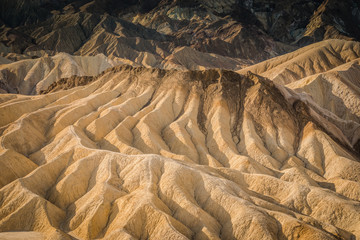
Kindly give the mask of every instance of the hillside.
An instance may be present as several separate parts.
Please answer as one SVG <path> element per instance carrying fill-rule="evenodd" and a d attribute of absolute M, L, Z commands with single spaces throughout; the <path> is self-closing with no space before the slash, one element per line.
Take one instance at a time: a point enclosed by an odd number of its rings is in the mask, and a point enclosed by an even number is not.
<path fill-rule="evenodd" d="M 283 239 L 316 237 L 316 239 L 349 239 L 351 235 L 359 237 L 360 221 L 359 149 L 355 150 L 336 125 L 326 120 L 315 108 L 303 101 L 296 93 L 279 89 L 269 80 L 253 74 L 244 75 L 222 70 L 188 71 L 151 69 L 120 66 L 108 70 L 87 85 L 39 96 L 1 95 L 0 116 L 2 129 L 1 144 L 1 169 L 7 169 L 1 177 L 1 213 L 0 230 L 5 231 L 22 230 L 40 232 L 49 239 L 74 237 L 80 239 L 107 238 L 147 238 L 151 239 L 166 238 L 186 239 L 191 238 L 249 238 Z M 17 159 L 16 164 L 8 159 Z"/>
<path fill-rule="evenodd" d="M 199 239 L 348 240 L 360 240 L 360 5 L 358 1 L 308 0 L 285 1 L 261 0 L 194 0 L 93 0 L 0 0 L 0 240 L 151 239 Z"/>

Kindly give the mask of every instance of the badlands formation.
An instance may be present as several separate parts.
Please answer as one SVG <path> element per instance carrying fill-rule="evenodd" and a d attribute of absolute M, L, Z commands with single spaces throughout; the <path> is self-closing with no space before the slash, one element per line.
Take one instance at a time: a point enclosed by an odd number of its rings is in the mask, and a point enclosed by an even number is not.
<path fill-rule="evenodd" d="M 338 1 L 332 0 L 300 1 L 224 0 L 151 0 L 147 1 L 89 0 L 1 0 L 0 17 L 0 240 L 31 239 L 234 239 L 310 239 L 323 240 L 331 239 L 360 240 L 360 6 L 355 0 Z"/>
<path fill-rule="evenodd" d="M 360 114 L 359 107 L 360 43 L 341 40 L 332 40 L 312 45 L 300 50 L 245 69 L 246 73 L 218 69 L 200 70 L 170 70 L 122 65 L 108 69 L 84 85 L 67 89 L 68 84 L 85 77 L 74 77 L 55 82 L 46 94 L 33 96 L 16 94 L 0 94 L 0 126 L 1 140 L 0 170 L 0 239 L 228 239 L 360 239 Z"/>

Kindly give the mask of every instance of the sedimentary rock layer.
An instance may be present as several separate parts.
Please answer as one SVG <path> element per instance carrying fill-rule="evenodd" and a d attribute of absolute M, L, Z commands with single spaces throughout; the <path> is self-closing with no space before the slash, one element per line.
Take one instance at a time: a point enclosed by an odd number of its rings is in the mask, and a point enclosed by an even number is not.
<path fill-rule="evenodd" d="M 1 137 L 0 170 L 0 232 L 27 231 L 23 233 L 1 233 L 0 237 L 24 236 L 53 239 L 172 239 L 349 239 L 360 236 L 360 169 L 359 154 L 350 140 L 351 136 L 343 134 L 339 126 L 313 104 L 302 101 L 301 95 L 284 86 L 276 85 L 270 80 L 254 74 L 241 75 L 234 72 L 221 70 L 188 71 L 151 69 L 141 67 L 119 66 L 108 70 L 87 85 L 38 96 L 0 94 L 0 127 Z"/>

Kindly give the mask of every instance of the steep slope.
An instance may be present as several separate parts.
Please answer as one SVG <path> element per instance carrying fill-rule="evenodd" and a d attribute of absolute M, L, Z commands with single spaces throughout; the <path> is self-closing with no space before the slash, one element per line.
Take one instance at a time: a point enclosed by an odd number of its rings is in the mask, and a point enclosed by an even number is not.
<path fill-rule="evenodd" d="M 360 40 L 360 30 L 359 26 L 360 22 L 360 6 L 358 1 L 354 0 L 337 1 L 335 0 L 296 0 L 292 1 L 262 0 L 253 0 L 249 1 L 244 1 L 244 7 L 250 10 L 257 19 L 262 25 L 268 34 L 280 42 L 294 44 L 300 46 L 304 46 L 316 42 L 328 39 L 335 39 Z"/>
<path fill-rule="evenodd" d="M 355 150 L 336 125 L 325 119 L 315 107 L 302 101 L 300 95 L 284 87 L 278 87 L 269 80 L 250 73 L 246 76 L 222 70 L 188 71 L 136 68 L 129 66 L 120 66 L 107 70 L 88 85 L 38 96 L 0 94 L 0 112 L 1 140 L 0 169 L 7 169 L 7 175 L 1 175 L 0 204 L 0 231 L 30 231 L 32 235 L 49 239 L 95 239 L 210 239 L 349 239 L 360 236 L 360 175 L 359 150 Z M 16 167 L 9 159 L 19 159 Z"/>
<path fill-rule="evenodd" d="M 94 55 L 100 53 L 133 61 L 139 53 L 149 52 L 156 58 L 165 58 L 178 48 L 189 47 L 201 52 L 214 54 L 258 62 L 292 51 L 298 46 L 303 46 L 326 39 L 360 40 L 360 7 L 358 1 L 352 0 L 341 1 L 331 0 L 319 0 L 313 1 L 305 0 L 285 1 L 261 0 L 239 1 L 231 0 L 223 1 L 153 0 L 149 1 L 137 0 L 124 1 L 72 0 L 61 1 L 55 0 L 38 0 L 29 2 L 24 0 L 0 0 L 0 56 L 13 60 L 19 60 L 36 56 L 53 55 L 60 52 L 81 55 Z"/>
<path fill-rule="evenodd" d="M 294 52 L 239 70 L 238 72 L 244 74 L 248 71 L 267 77 L 278 84 L 284 85 L 291 89 L 304 94 L 303 97 L 308 102 L 314 102 L 321 107 L 329 111 L 328 115 L 332 113 L 339 118 L 338 122 L 349 122 L 360 123 L 360 84 L 359 80 L 360 68 L 359 64 L 360 58 L 360 43 L 351 41 L 339 40 L 327 40 L 300 49 Z M 349 130 L 342 128 L 342 131 L 346 134 Z"/>
<path fill-rule="evenodd" d="M 73 56 L 66 54 L 59 54 L 53 57 L 45 57 L 8 64 L 5 64 L 0 67 L 2 89 L 6 92 L 12 93 L 31 94 L 35 94 L 47 89 L 49 85 L 63 78 L 69 77 L 73 75 L 81 76 L 85 75 L 90 76 L 94 76 L 100 73 L 109 67 L 121 64 L 128 64 L 134 66 L 138 66 L 153 67 L 165 69 L 200 70 L 218 68 L 232 70 L 238 70 L 239 73 L 244 74 L 248 71 L 267 77 L 280 84 L 285 85 L 301 79 L 307 77 L 325 72 L 352 61 L 355 65 L 360 55 L 360 46 L 358 42 L 339 40 L 329 40 L 310 45 L 288 54 L 253 65 L 254 61 L 222 56 L 217 54 L 201 52 L 189 47 L 183 47 L 175 48 L 172 53 L 163 58 L 148 52 L 136 52 L 131 56 L 122 56 L 126 58 L 112 57 L 106 57 L 102 54 L 93 57 L 89 56 L 85 57 Z"/>
<path fill-rule="evenodd" d="M 43 90 L 47 89 L 49 85 L 61 78 L 66 78 L 74 75 L 81 76 L 95 76 L 110 67 L 123 63 L 119 59 L 113 60 L 109 59 L 103 55 L 91 56 L 72 56 L 64 53 L 51 57 L 45 57 L 34 59 L 24 60 L 8 64 L 0 65 L 0 88 L 6 92 L 11 93 L 30 94 L 38 94 Z"/>
<path fill-rule="evenodd" d="M 295 82 L 286 85 L 287 87 L 295 90 L 298 92 L 305 92 L 311 96 L 316 103 L 334 113 L 339 117 L 345 120 L 352 120 L 360 123 L 360 79 L 357 77 L 360 76 L 360 58 L 354 60 L 326 72 L 303 78 Z"/>
<path fill-rule="evenodd" d="M 0 0 L 0 239 L 281 239 L 360 239 L 360 42 L 360 6 L 357 0 L 296 0 L 292 1 L 256 0 L 60 0 Z"/>
<path fill-rule="evenodd" d="M 329 39 L 335 39 L 358 40 L 360 39 L 360 5 L 358 1 L 347 1 L 325 0 L 314 13 L 309 22 L 303 35 L 303 37 L 297 40 L 301 44 L 306 44 L 309 42 L 315 42 L 320 40 Z"/>
<path fill-rule="evenodd" d="M 165 69 L 187 69 L 196 70 L 214 68 L 219 68 L 235 70 L 251 65 L 252 61 L 226 57 L 219 55 L 208 53 L 203 53 L 188 47 L 183 47 L 174 50 L 172 54 L 163 59 L 147 52 L 137 53 L 132 60 L 115 57 L 107 57 L 103 54 L 99 54 L 95 56 L 75 56 L 64 53 L 60 53 L 54 56 L 49 56 L 33 59 L 28 59 L 16 62 L 12 62 L 4 58 L 4 64 L 0 65 L 0 92 L 5 93 L 17 93 L 29 95 L 39 94 L 45 91 L 54 83 L 62 79 L 79 76 L 96 76 L 105 70 L 116 65 L 127 64 L 134 66 L 157 67 Z"/>
<path fill-rule="evenodd" d="M 249 71 L 256 73 L 271 79 L 272 80 L 277 83 L 286 84 L 296 81 L 314 74 L 318 74 L 332 69 L 350 61 L 360 58 L 360 42 L 341 40 L 328 40 L 313 44 L 312 44 L 295 51 L 248 67 L 236 72 L 243 74 Z"/>
<path fill-rule="evenodd" d="M 137 16 L 129 15 L 132 11 L 122 15 L 110 14 L 93 1 L 82 5 L 78 2 L 71 3 L 57 10 L 53 10 L 45 20 L 39 19 L 36 24 L 28 24 L 11 27 L 5 24 L 0 28 L 0 40 L 5 46 L 2 56 L 14 59 L 14 52 L 19 58 L 38 56 L 42 56 L 46 53 L 51 55 L 61 52 L 78 55 L 95 55 L 101 53 L 107 56 L 123 58 L 133 61 L 141 54 L 148 53 L 154 58 L 163 59 L 172 54 L 174 50 L 180 47 L 189 47 L 197 51 L 248 60 L 261 61 L 286 52 L 293 48 L 275 41 L 259 28 L 250 24 L 244 24 L 228 17 L 215 15 L 209 10 L 198 7 L 190 8 L 186 6 L 182 7 L 165 4 L 144 16 L 150 23 L 144 25 L 144 20 Z M 153 28 L 160 20 L 162 24 L 162 28 Z M 155 19 L 147 19 L 153 15 Z M 117 10 L 124 10 L 123 6 Z M 184 16 L 179 19 L 177 15 Z M 168 31 L 164 29 L 174 29 Z"/>

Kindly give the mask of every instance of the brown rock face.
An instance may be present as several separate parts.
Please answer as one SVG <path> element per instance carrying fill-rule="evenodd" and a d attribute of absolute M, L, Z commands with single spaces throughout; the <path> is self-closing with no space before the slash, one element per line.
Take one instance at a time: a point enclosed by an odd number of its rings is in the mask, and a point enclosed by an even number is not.
<path fill-rule="evenodd" d="M 292 48 L 278 43 L 256 26 L 249 23 L 243 23 L 221 13 L 214 14 L 221 6 L 230 9 L 230 3 L 219 4 L 215 3 L 205 6 L 197 4 L 193 6 L 185 3 L 167 2 L 157 3 L 144 7 L 136 5 L 136 1 L 127 3 L 108 1 L 110 5 L 87 1 L 87 3 L 74 2 L 67 5 L 38 2 L 29 3 L 18 0 L 19 4 L 12 11 L 20 13 L 29 11 L 36 6 L 46 8 L 45 3 L 50 11 L 45 15 L 34 19 L 36 24 L 25 24 L 26 20 L 21 17 L 13 19 L 3 12 L 3 16 L 6 21 L 0 29 L 0 41 L 12 52 L 18 54 L 17 58 L 36 56 L 40 57 L 44 55 L 44 51 L 48 54 L 63 52 L 79 55 L 95 55 L 100 53 L 105 55 L 129 59 L 135 61 L 141 54 L 150 53 L 153 58 L 164 59 L 182 47 L 189 47 L 197 51 L 248 60 L 259 61 L 281 54 Z M 14 59 L 14 56 L 4 51 L 0 51 L 4 57 Z M 11 6 L 15 3 L 4 1 Z"/>
<path fill-rule="evenodd" d="M 326 39 L 335 39 L 360 40 L 360 7 L 358 1 L 348 0 L 339 2 L 331 0 L 321 1 L 264 1 L 260 0 L 242 1 L 229 0 L 225 1 L 136 1 L 89 1 L 55 1 L 43 0 L 39 1 L 3 0 L 0 18 L 4 20 L 0 24 L 0 41 L 8 50 L 0 50 L 1 55 L 11 59 L 19 59 L 43 56 L 44 50 L 51 54 L 59 52 L 81 55 L 102 54 L 135 60 L 139 53 L 147 52 L 163 59 L 172 54 L 177 47 L 189 47 L 204 53 L 211 53 L 258 62 L 293 50 L 298 46 L 303 46 Z M 9 51 L 18 55 L 9 54 Z"/>
<path fill-rule="evenodd" d="M 94 80 L 94 77 L 90 76 L 79 77 L 77 76 L 73 76 L 69 78 L 62 78 L 59 80 L 53 83 L 45 90 L 41 90 L 40 93 L 41 94 L 46 94 L 54 92 L 61 90 L 65 90 L 80 86 L 83 86 L 88 84 Z"/>

